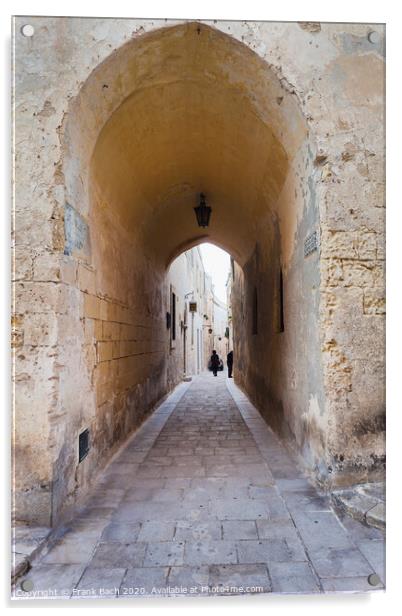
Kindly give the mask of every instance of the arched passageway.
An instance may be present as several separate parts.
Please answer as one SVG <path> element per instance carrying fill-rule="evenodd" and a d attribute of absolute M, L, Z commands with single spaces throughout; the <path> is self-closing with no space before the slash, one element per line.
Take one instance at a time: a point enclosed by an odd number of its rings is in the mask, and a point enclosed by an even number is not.
<path fill-rule="evenodd" d="M 212 368 L 210 364 L 211 353 L 215 350 L 221 362 L 219 370 L 223 370 L 229 351 L 233 351 L 233 323 L 231 317 L 231 264 L 233 260 L 227 252 L 212 244 L 204 242 L 198 246 L 186 251 L 174 259 L 170 265 L 167 272 L 170 299 L 168 309 L 170 350 L 174 355 L 174 361 L 170 365 L 175 372 L 167 377 L 177 381 L 181 376 L 185 380 L 190 380 L 192 376 Z"/>
<path fill-rule="evenodd" d="M 94 477 L 128 436 L 180 380 L 183 371 L 167 327 L 167 313 L 172 317 L 170 264 L 180 254 L 203 241 L 211 241 L 233 255 L 232 305 L 237 382 L 256 404 L 267 422 L 292 441 L 304 462 L 323 483 L 349 481 L 351 470 L 365 474 L 381 465 L 381 439 L 367 439 L 371 424 L 356 432 L 347 447 L 343 448 L 344 409 L 352 406 L 351 364 L 336 336 L 341 324 L 334 322 L 334 308 L 350 302 L 330 294 L 325 285 L 334 273 L 332 259 L 341 240 L 321 216 L 329 216 L 320 196 L 324 185 L 329 195 L 333 177 L 323 148 L 325 105 L 333 104 L 330 81 L 324 104 L 309 96 L 319 109 L 321 125 L 311 131 L 311 117 L 300 102 L 300 92 L 289 82 L 293 69 L 302 84 L 306 74 L 288 60 L 280 67 L 261 58 L 262 46 L 245 44 L 214 26 L 196 22 L 152 29 L 104 55 L 104 61 L 80 72 L 83 84 L 76 85 L 62 122 L 51 128 L 60 139 L 60 159 L 53 162 L 54 184 L 53 198 L 63 200 L 64 222 L 62 239 L 54 250 L 60 274 L 57 282 L 55 341 L 57 352 L 48 359 L 53 388 L 43 396 L 50 408 L 40 415 L 40 426 L 47 439 L 47 450 L 34 474 L 25 475 L 23 465 L 17 468 L 18 517 L 54 524 L 83 496 Z M 29 468 L 41 447 L 28 441 L 32 423 L 21 424 L 18 441 Z M 208 229 L 198 228 L 193 209 L 202 191 L 213 211 Z M 80 462 L 76 456 L 79 437 L 88 430 L 91 450 Z M 356 255 L 370 254 L 371 236 L 356 239 Z M 373 427 L 381 413 L 379 395 L 370 406 Z M 324 58 L 329 66 L 336 56 L 328 42 Z M 347 423 L 360 425 L 358 412 L 347 417 Z M 53 112 L 46 104 L 40 121 Z M 356 468 L 353 450 L 361 458 Z M 345 93 L 354 83 L 345 82 Z"/>
<path fill-rule="evenodd" d="M 311 426 L 309 436 L 295 408 L 285 379 L 292 371 L 297 382 L 297 405 L 308 406 L 311 387 L 321 397 L 322 384 L 318 366 L 318 260 L 313 259 L 305 272 L 302 249 L 291 244 L 296 223 L 307 231 L 318 226 L 318 209 L 308 188 L 308 178 L 314 167 L 306 122 L 293 95 L 285 90 L 269 66 L 248 48 L 216 30 L 195 22 L 150 33 L 115 52 L 92 74 L 73 103 L 67 125 L 66 184 L 71 208 L 88 220 L 90 247 L 84 258 L 93 270 L 94 287 L 85 299 L 95 304 L 85 315 L 102 324 L 102 337 L 96 336 L 97 364 L 88 368 L 94 384 L 94 445 L 100 458 L 137 425 L 156 401 L 180 379 L 179 348 L 167 348 L 165 314 L 170 311 L 168 264 L 185 249 L 207 239 L 228 250 L 234 256 L 233 310 L 238 381 L 251 392 L 271 424 L 280 429 L 287 423 L 304 448 L 315 456 L 323 456 L 322 439 Z M 202 191 L 213 211 L 208 229 L 197 227 L 193 209 Z M 280 299 L 279 278 L 283 275 L 288 301 L 286 333 L 279 332 Z M 114 328 L 116 321 L 123 321 L 117 339 L 109 340 L 103 332 Z M 300 276 L 313 280 L 316 291 L 305 293 Z M 298 367 L 290 365 L 303 355 L 309 359 Z M 75 161 L 71 171 L 67 161 Z"/>

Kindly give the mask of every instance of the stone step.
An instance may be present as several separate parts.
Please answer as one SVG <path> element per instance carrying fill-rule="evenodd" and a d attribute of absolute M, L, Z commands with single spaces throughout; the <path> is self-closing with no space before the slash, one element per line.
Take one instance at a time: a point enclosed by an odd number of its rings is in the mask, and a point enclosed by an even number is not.
<path fill-rule="evenodd" d="M 335 507 L 363 523 L 381 529 L 385 529 L 386 524 L 385 513 L 385 483 L 380 482 L 357 485 L 351 488 L 333 491 L 331 495 Z"/>

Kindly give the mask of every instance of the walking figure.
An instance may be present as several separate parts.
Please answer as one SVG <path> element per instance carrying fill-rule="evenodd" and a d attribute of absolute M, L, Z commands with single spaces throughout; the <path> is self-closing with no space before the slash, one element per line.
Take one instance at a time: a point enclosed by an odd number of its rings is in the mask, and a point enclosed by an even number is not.
<path fill-rule="evenodd" d="M 211 367 L 214 376 L 217 376 L 217 372 L 219 368 L 220 364 L 220 360 L 218 355 L 214 349 L 212 352 L 212 354 L 210 360 Z"/>
<path fill-rule="evenodd" d="M 227 355 L 227 360 L 228 374 L 228 378 L 232 378 L 233 364 L 233 351 L 230 351 Z"/>

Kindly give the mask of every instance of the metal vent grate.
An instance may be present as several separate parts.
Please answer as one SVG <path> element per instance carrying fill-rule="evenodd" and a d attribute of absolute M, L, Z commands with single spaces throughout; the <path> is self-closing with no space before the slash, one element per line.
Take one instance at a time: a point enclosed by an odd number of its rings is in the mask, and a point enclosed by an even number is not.
<path fill-rule="evenodd" d="M 90 430 L 86 429 L 79 435 L 79 462 L 81 462 L 87 455 L 89 451 L 89 431 Z"/>
<path fill-rule="evenodd" d="M 318 235 L 316 230 L 312 234 L 307 237 L 304 243 L 304 257 L 306 257 L 316 250 L 318 250 Z"/>

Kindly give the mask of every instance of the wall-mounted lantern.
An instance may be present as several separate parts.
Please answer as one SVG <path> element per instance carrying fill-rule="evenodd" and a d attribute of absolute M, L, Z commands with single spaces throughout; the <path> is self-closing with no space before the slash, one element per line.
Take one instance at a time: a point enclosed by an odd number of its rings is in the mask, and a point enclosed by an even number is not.
<path fill-rule="evenodd" d="M 194 209 L 199 227 L 208 227 L 211 213 L 212 210 L 210 206 L 207 206 L 205 196 L 202 192 L 200 198 L 199 205 Z"/>

